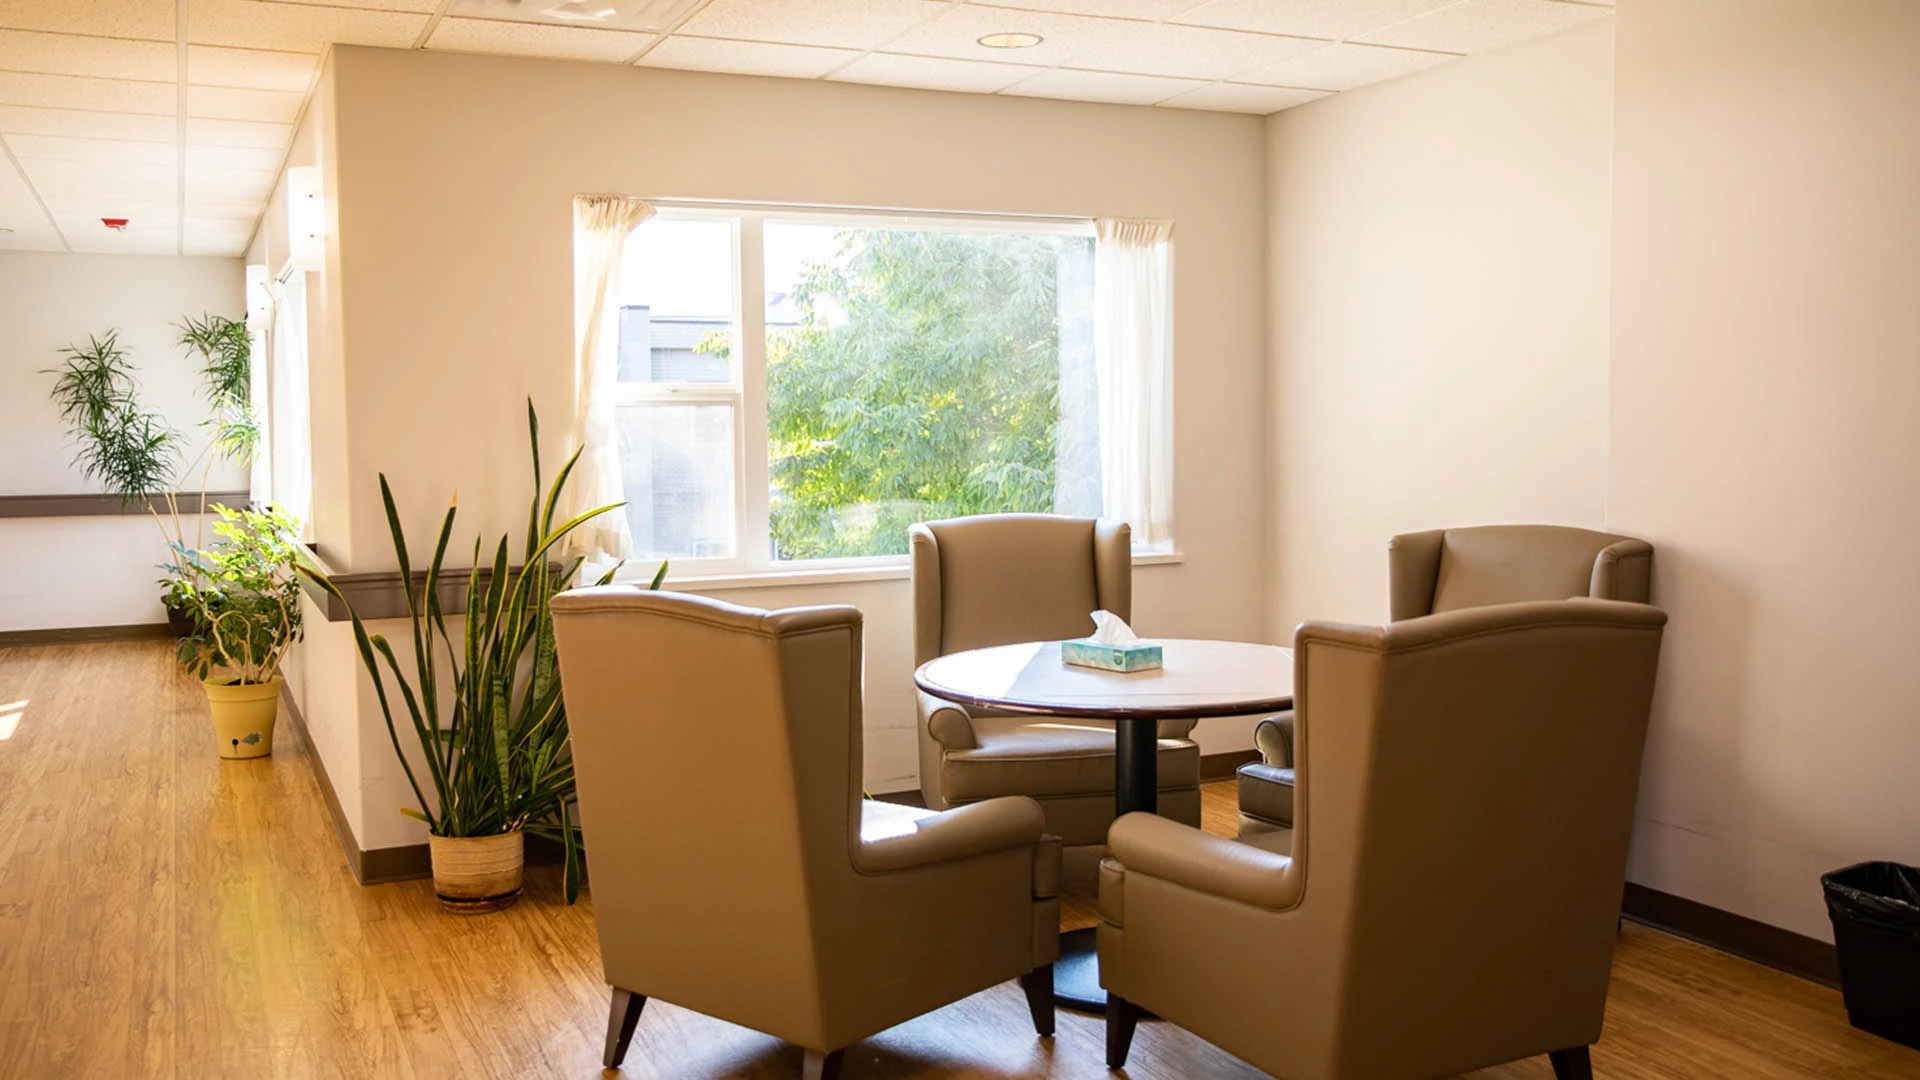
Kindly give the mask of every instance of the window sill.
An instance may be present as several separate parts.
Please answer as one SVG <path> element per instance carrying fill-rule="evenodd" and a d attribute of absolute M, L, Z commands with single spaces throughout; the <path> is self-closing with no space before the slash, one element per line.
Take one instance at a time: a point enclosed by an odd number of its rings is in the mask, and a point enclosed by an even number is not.
<path fill-rule="evenodd" d="M 893 559 L 872 561 L 859 566 L 793 570 L 774 570 L 711 575 L 677 576 L 670 571 L 663 588 L 700 593 L 747 589 L 763 589 L 819 586 L 883 581 L 903 581 L 912 578 L 909 557 L 901 556 Z M 1134 567 L 1181 564 L 1185 561 L 1184 552 L 1136 552 L 1133 557 Z"/>

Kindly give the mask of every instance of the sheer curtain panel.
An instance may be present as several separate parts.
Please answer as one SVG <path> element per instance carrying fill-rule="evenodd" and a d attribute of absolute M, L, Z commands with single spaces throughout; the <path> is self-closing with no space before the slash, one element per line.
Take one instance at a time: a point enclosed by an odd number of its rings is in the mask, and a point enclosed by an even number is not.
<path fill-rule="evenodd" d="M 278 509 L 298 520 L 302 540 L 311 540 L 311 462 L 306 273 L 296 270 L 272 286 L 271 359 L 268 396 L 272 500 Z"/>
<path fill-rule="evenodd" d="M 557 518 L 561 521 L 599 506 L 624 500 L 619 433 L 616 421 L 617 369 L 617 280 L 628 235 L 655 213 L 652 203 L 615 195 L 577 196 L 574 202 L 576 314 L 576 402 L 571 433 L 574 445 L 583 448 Z M 584 558 L 591 573 L 633 553 L 628 518 L 618 511 L 600 515 L 568 536 L 567 553 Z"/>
<path fill-rule="evenodd" d="M 1138 546 L 1163 546 L 1171 540 L 1172 494 L 1172 431 L 1171 222 L 1103 218 L 1095 220 L 1094 351 L 1098 385 L 1102 515 L 1129 522 Z"/>

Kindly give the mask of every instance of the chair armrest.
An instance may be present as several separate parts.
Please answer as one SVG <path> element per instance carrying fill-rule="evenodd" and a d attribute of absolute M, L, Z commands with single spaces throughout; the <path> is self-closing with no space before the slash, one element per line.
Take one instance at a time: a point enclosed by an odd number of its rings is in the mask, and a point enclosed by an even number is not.
<path fill-rule="evenodd" d="M 1109 832 L 1109 851 L 1128 873 L 1141 873 L 1197 891 L 1268 909 L 1291 907 L 1298 900 L 1298 890 L 1289 871 L 1291 858 L 1216 836 L 1153 814 L 1135 812 L 1117 819 Z"/>
<path fill-rule="evenodd" d="M 976 749 L 978 744 L 969 713 L 959 705 L 923 692 L 917 694 L 921 722 L 933 739 L 948 751 Z"/>
<path fill-rule="evenodd" d="M 1024 795 L 990 799 L 914 819 L 871 839 L 863 835 L 852 855 L 855 868 L 862 873 L 884 873 L 964 859 L 1003 850 L 1038 845 L 1044 831 L 1044 815 L 1038 803 Z"/>
<path fill-rule="evenodd" d="M 1296 767 L 1293 749 L 1294 741 L 1294 713 L 1290 710 L 1261 720 L 1254 730 L 1254 740 L 1265 765 L 1289 769 Z"/>

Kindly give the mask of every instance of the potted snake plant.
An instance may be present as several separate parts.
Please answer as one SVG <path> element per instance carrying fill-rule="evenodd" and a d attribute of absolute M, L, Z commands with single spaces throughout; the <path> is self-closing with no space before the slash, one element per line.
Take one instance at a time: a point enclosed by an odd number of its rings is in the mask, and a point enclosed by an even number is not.
<path fill-rule="evenodd" d="M 509 537 L 501 536 L 488 561 L 477 537 L 465 579 L 465 604 L 448 611 L 440 597 L 458 500 L 445 512 L 421 586 L 415 589 L 411 555 L 385 473 L 380 475 L 381 492 L 400 576 L 406 583 L 410 656 L 404 662 L 384 635 L 370 632 L 342 591 L 318 568 L 300 568 L 347 608 L 359 654 L 370 676 L 391 741 L 418 804 L 399 812 L 427 824 L 435 890 L 446 910 L 464 914 L 503 909 L 518 900 L 524 879 L 524 837 L 530 833 L 562 844 L 566 901 L 577 898 L 582 870 L 568 726 L 561 694 L 549 602 L 580 571 L 580 559 L 562 567 L 551 561 L 561 540 L 585 522 L 622 504 L 608 504 L 556 524 L 556 506 L 580 454 L 577 450 L 542 493 L 537 417 L 529 400 L 528 425 L 533 457 L 534 487 L 519 568 L 509 565 Z M 663 563 L 650 586 L 658 589 L 667 569 Z M 462 618 L 457 632 L 449 632 L 448 617 Z M 598 580 L 610 583 L 617 565 Z"/>

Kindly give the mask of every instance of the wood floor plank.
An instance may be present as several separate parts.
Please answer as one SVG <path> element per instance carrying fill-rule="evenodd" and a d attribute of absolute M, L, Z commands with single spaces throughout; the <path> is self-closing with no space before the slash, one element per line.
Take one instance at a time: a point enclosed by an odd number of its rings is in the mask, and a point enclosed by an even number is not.
<path fill-rule="evenodd" d="M 554 868 L 534 868 L 524 900 L 508 912 L 470 919 L 443 914 L 425 882 L 359 887 L 341 854 L 308 760 L 309 749 L 283 723 L 272 757 L 243 762 L 217 758 L 200 688 L 175 667 L 163 642 L 0 648 L 0 704 L 26 700 L 15 732 L 0 743 L 0 1078 L 83 1077 L 486 1078 L 597 1077 L 606 1006 L 590 899 L 565 907 Z M 1592 1053 L 1603 1080 L 1802 1080 L 1920 1078 L 1920 1054 L 1848 1028 L 1836 992 L 1630 923 L 1617 950 L 1605 1036 Z M 1012 982 L 882 1033 L 848 1051 L 844 1080 L 1093 1080 L 1106 1077 L 1102 1020 L 1062 1010 L 1056 1039 L 1033 1038 L 1024 998 Z M 661 1080 L 781 1079 L 798 1075 L 800 1052 L 777 1040 L 661 1002 L 648 1003 L 623 1075 Z M 1128 1077 L 1254 1080 L 1263 1074 L 1176 1027 L 1143 1022 Z M 1063 923 L 1091 924 L 1098 851 L 1070 852 Z M 1204 788 L 1205 827 L 1230 834 L 1235 820 L 1231 781 Z M 1545 1058 L 1478 1071 L 1472 1080 L 1549 1080 Z"/>

